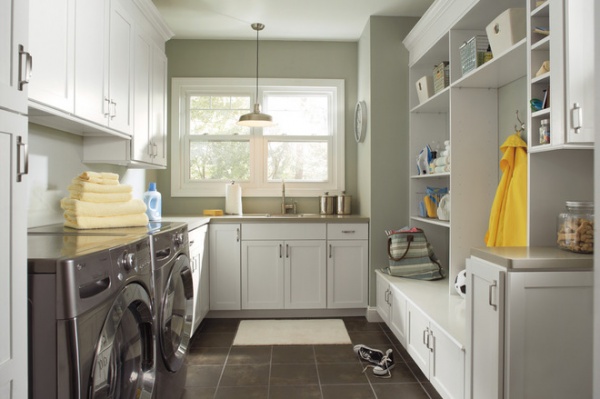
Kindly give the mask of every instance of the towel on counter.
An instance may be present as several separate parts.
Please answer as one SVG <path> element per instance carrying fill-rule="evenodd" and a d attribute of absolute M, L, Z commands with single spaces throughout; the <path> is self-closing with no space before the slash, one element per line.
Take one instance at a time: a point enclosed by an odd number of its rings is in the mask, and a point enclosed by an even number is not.
<path fill-rule="evenodd" d="M 103 228 L 126 227 L 133 227 L 146 226 L 149 222 L 147 215 L 143 213 L 115 216 L 98 217 L 86 216 L 80 216 L 69 213 L 65 213 L 64 216 L 65 220 L 63 225 L 77 229 L 90 229 Z"/>
<path fill-rule="evenodd" d="M 85 192 L 104 193 L 127 193 L 132 192 L 132 187 L 129 185 L 119 185 L 121 184 L 113 185 L 93 183 L 82 181 L 78 179 L 73 179 L 72 184 L 68 186 L 68 190 L 73 191 Z"/>
<path fill-rule="evenodd" d="M 132 199 L 132 194 L 128 192 L 126 193 L 103 193 L 85 192 L 69 190 L 70 198 L 82 201 L 96 203 L 106 203 L 127 202 Z"/>
<path fill-rule="evenodd" d="M 142 213 L 146 212 L 146 206 L 141 199 L 132 199 L 126 202 L 108 203 L 97 203 L 82 201 L 70 198 L 63 198 L 61 201 L 61 208 L 68 213 L 78 216 L 115 216 Z"/>
<path fill-rule="evenodd" d="M 91 183 L 110 185 L 119 185 L 119 175 L 115 173 L 105 172 L 94 172 L 88 171 L 84 172 L 77 177 L 79 180 Z"/>

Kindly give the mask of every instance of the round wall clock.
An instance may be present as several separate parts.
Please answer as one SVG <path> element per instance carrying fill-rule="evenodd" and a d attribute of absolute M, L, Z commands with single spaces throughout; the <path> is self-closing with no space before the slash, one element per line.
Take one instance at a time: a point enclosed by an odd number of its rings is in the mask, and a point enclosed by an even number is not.
<path fill-rule="evenodd" d="M 355 138 L 357 143 L 361 142 L 364 140 L 367 128 L 367 109 L 365 101 L 358 101 L 355 108 L 354 121 L 354 130 Z"/>

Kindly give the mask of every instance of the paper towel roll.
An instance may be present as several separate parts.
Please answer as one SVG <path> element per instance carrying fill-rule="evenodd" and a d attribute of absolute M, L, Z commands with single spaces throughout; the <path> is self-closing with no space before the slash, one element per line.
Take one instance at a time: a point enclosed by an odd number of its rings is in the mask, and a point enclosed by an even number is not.
<path fill-rule="evenodd" d="M 232 182 L 226 185 L 226 190 L 225 195 L 226 199 L 225 212 L 228 214 L 242 215 L 242 190 L 240 185 L 235 183 L 236 182 Z"/>

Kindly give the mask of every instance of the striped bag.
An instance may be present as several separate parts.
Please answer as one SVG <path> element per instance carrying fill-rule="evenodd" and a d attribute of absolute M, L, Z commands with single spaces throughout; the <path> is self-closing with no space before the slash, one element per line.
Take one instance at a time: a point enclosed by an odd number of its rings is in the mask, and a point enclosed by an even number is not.
<path fill-rule="evenodd" d="M 437 280 L 445 278 L 443 269 L 424 233 L 421 229 L 413 227 L 414 228 L 387 232 L 388 236 L 388 243 L 387 243 L 389 262 L 389 267 L 383 269 L 388 275 L 424 280 Z"/>

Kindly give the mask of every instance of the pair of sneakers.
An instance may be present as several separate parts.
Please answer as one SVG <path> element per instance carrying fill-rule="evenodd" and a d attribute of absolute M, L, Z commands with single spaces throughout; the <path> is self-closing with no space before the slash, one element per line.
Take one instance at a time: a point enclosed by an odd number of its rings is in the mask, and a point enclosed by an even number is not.
<path fill-rule="evenodd" d="M 379 350 L 371 348 L 360 343 L 359 345 L 355 345 L 353 349 L 356 355 L 362 360 L 368 361 L 372 365 L 366 365 L 365 370 L 369 367 L 373 367 L 373 375 L 380 377 L 391 377 L 391 373 L 390 370 L 395 366 L 394 362 L 392 349 L 388 349 L 385 353 Z"/>

